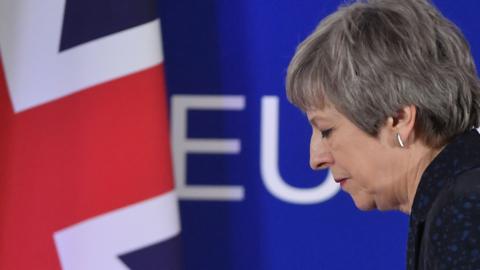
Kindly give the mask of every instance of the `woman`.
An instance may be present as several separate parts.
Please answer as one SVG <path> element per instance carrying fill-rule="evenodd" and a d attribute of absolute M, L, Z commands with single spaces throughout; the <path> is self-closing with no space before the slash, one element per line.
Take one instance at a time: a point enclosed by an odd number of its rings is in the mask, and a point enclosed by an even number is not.
<path fill-rule="evenodd" d="M 425 0 L 380 0 L 355 3 L 341 8 L 321 22 L 317 29 L 299 46 L 289 66 L 287 78 L 287 94 L 290 101 L 306 113 L 313 129 L 310 152 L 310 165 L 315 170 L 329 168 L 342 189 L 350 194 L 357 207 L 363 210 L 377 209 L 384 210 L 396 209 L 410 215 L 407 261 L 407 269 L 480 269 L 480 136 L 474 128 L 478 126 L 480 113 L 480 86 L 473 60 L 467 43 L 458 29 Z"/>

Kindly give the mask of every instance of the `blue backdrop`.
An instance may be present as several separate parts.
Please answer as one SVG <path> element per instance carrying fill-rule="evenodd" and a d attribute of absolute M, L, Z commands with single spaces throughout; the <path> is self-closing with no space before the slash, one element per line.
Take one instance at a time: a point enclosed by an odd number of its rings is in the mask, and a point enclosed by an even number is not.
<path fill-rule="evenodd" d="M 345 1 L 335 0 L 304 0 L 300 1 L 274 0 L 266 1 L 256 0 L 160 0 L 159 8 L 162 26 L 168 89 L 171 100 L 175 97 L 186 97 L 203 104 L 198 98 L 206 95 L 222 99 L 234 95 L 243 102 L 237 109 L 188 109 L 184 123 L 187 127 L 186 135 L 189 139 L 210 138 L 238 140 L 237 150 L 230 154 L 200 151 L 186 155 L 185 180 L 189 187 L 210 186 L 241 186 L 244 194 L 236 199 L 210 199 L 180 194 L 184 259 L 186 269 L 370 269 L 405 269 L 405 257 L 408 217 L 398 212 L 362 212 L 356 209 L 350 197 L 341 190 L 330 199 L 315 203 L 297 203 L 281 198 L 267 189 L 261 170 L 261 118 L 262 100 L 266 95 L 279 97 L 279 118 L 278 169 L 283 180 L 293 187 L 308 189 L 323 183 L 326 172 L 311 172 L 308 166 L 308 149 L 310 129 L 304 115 L 286 101 L 284 90 L 284 79 L 287 66 L 297 45 L 315 28 L 319 21 Z M 435 4 L 462 29 L 471 45 L 474 56 L 480 57 L 480 40 L 477 34 L 480 27 L 477 18 L 480 11 L 480 3 L 476 0 L 461 1 L 437 0 Z"/>

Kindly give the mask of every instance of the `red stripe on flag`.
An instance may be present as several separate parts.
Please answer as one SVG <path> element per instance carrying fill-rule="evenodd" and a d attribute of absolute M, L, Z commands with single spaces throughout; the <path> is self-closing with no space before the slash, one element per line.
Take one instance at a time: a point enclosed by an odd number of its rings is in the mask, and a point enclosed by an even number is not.
<path fill-rule="evenodd" d="M 93 87 L 62 99 L 17 114 L 13 114 L 6 87 L 3 71 L 0 66 L 0 213 L 0 269 L 60 269 L 53 241 L 53 232 L 91 217 L 164 193 L 173 189 L 164 79 L 163 66 L 160 65 L 141 72 Z"/>

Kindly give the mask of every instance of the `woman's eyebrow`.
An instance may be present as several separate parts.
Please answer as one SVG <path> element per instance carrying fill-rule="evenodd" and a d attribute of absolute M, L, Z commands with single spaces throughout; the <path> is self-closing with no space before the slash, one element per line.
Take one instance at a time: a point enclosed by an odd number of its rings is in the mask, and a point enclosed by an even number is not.
<path fill-rule="evenodd" d="M 317 127 L 320 123 L 324 123 L 329 121 L 325 118 L 320 116 L 315 116 L 309 119 L 310 124 Z"/>

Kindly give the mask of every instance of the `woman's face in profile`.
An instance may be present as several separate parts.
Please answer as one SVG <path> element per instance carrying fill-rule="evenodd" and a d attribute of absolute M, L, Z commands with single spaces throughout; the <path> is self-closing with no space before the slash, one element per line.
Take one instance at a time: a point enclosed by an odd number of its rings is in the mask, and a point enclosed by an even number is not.
<path fill-rule="evenodd" d="M 382 127 L 377 137 L 373 137 L 361 130 L 331 105 L 321 110 L 315 110 L 307 111 L 307 115 L 312 127 L 310 150 L 310 166 L 314 169 L 330 168 L 336 182 L 339 182 L 343 190 L 350 194 L 358 208 L 364 210 L 376 209 L 385 210 L 397 208 L 398 200 L 395 193 L 402 181 L 402 172 L 397 159 L 399 146 L 395 145 L 394 134 L 389 134 L 386 127 Z"/>

